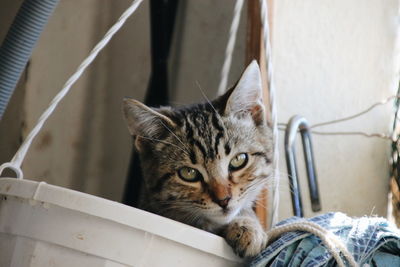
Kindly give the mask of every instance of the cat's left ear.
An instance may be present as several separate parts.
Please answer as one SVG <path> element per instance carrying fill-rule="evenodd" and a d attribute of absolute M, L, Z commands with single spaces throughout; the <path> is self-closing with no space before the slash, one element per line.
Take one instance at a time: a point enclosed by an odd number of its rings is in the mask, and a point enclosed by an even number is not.
<path fill-rule="evenodd" d="M 136 100 L 128 98 L 124 98 L 123 103 L 123 112 L 130 134 L 135 137 L 140 136 L 146 138 L 160 138 L 165 132 L 165 131 L 173 129 L 176 125 L 170 118 L 163 114 L 157 111 L 157 109 L 151 108 L 140 102 Z"/>
<path fill-rule="evenodd" d="M 231 114 L 239 116 L 242 116 L 249 113 L 257 126 L 265 123 L 266 121 L 264 104 L 263 103 L 263 96 L 261 76 L 260 70 L 256 60 L 253 60 L 243 73 L 240 79 L 227 100 L 225 108 L 225 114 Z"/>

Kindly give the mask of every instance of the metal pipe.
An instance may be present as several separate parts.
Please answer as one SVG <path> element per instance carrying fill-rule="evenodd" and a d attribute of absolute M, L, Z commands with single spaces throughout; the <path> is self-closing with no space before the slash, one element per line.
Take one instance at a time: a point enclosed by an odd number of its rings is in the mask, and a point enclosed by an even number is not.
<path fill-rule="evenodd" d="M 1 119 L 15 88 L 18 81 L 28 61 L 40 35 L 46 25 L 49 18 L 53 12 L 59 1 L 60 0 L 25 0 L 21 6 L 8 32 L 0 49 L 0 119 Z"/>
<path fill-rule="evenodd" d="M 321 207 L 318 188 L 316 171 L 315 166 L 311 138 L 310 129 L 306 119 L 297 115 L 290 119 L 285 134 L 285 153 L 288 172 L 292 201 L 293 210 L 295 216 L 303 217 L 303 210 L 301 198 L 301 194 L 298 179 L 298 175 L 295 151 L 295 142 L 297 131 L 300 130 L 302 139 L 303 149 L 307 172 L 309 189 L 312 208 L 313 211 L 320 211 Z"/>

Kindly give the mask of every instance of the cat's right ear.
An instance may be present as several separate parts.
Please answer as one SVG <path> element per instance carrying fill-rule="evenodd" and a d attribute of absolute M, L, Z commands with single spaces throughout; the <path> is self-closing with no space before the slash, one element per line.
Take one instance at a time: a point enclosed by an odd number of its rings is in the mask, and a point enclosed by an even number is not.
<path fill-rule="evenodd" d="M 135 137 L 150 138 L 150 139 L 154 138 L 157 139 L 161 136 L 167 131 L 172 129 L 176 126 L 174 122 L 169 118 L 153 109 L 138 101 L 134 99 L 128 98 L 123 98 L 123 111 L 124 115 L 130 134 Z"/>
<path fill-rule="evenodd" d="M 225 103 L 223 113 L 225 115 L 230 114 L 235 116 L 250 115 L 257 126 L 266 124 L 266 119 L 265 110 L 263 102 L 263 95 L 261 77 L 261 73 L 257 63 L 254 59 L 245 70 L 237 84 L 218 99 L 216 102 Z"/>

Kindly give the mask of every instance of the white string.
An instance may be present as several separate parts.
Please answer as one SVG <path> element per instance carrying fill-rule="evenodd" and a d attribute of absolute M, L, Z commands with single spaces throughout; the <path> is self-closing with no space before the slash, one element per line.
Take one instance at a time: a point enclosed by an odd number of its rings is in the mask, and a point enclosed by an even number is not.
<path fill-rule="evenodd" d="M 348 131 L 350 132 L 345 131 L 341 132 L 326 132 L 316 131 L 312 130 L 311 132 L 314 134 L 318 135 L 327 136 L 336 136 L 334 135 L 343 136 L 347 136 L 345 135 L 352 136 L 350 135 L 362 136 L 370 138 L 381 138 L 381 139 L 393 141 L 393 137 L 383 133 L 368 133 L 360 131 L 354 132 Z"/>
<path fill-rule="evenodd" d="M 275 182 L 272 194 L 273 201 L 272 208 L 272 217 L 271 222 L 273 226 L 278 220 L 279 198 L 279 184 L 278 173 L 279 163 L 278 165 L 279 157 L 279 153 L 278 138 L 279 134 L 277 124 L 277 114 L 275 102 L 275 90 L 273 82 L 273 77 L 271 51 L 268 17 L 268 9 L 266 1 L 260 0 L 261 10 L 261 20 L 263 28 L 263 41 L 265 49 L 265 61 L 267 72 L 267 81 L 269 92 L 269 96 L 271 112 L 271 119 L 274 141 L 274 159 L 273 164 L 274 174 L 274 182 Z M 243 0 L 237 0 L 234 10 L 234 14 L 230 30 L 230 35 L 225 54 L 225 58 L 221 73 L 221 80 L 218 89 L 218 95 L 221 95 L 226 90 L 228 77 L 230 69 L 234 45 L 236 40 L 237 31 L 240 19 L 241 10 L 243 5 Z"/>
<path fill-rule="evenodd" d="M 271 111 L 271 120 L 274 142 L 274 154 L 273 158 L 274 180 L 274 187 L 272 191 L 272 209 L 271 224 L 274 225 L 278 222 L 279 198 L 279 179 L 278 175 L 279 163 L 279 134 L 277 122 L 277 111 L 275 101 L 275 88 L 273 78 L 272 55 L 271 51 L 270 36 L 268 15 L 268 11 L 267 0 L 260 0 L 261 10 L 261 20 L 263 31 L 263 40 L 265 55 L 265 61 L 267 73 L 267 81 L 269 92 L 269 103 Z"/>
<path fill-rule="evenodd" d="M 363 110 L 357 113 L 341 118 L 324 122 L 317 123 L 310 126 L 311 129 L 333 124 L 341 123 L 342 122 L 352 120 L 362 116 L 366 114 L 374 109 L 379 106 L 384 105 L 395 99 L 400 99 L 400 95 L 392 95 L 381 101 L 375 103 Z M 312 133 L 318 135 L 332 136 L 335 135 L 355 135 L 362 136 L 370 138 L 379 138 L 393 141 L 393 137 L 391 134 L 379 133 L 369 133 L 361 131 L 342 131 L 330 132 L 311 130 Z M 287 125 L 286 123 L 278 123 L 280 130 L 284 131 Z"/>
<path fill-rule="evenodd" d="M 354 119 L 363 115 L 369 112 L 375 108 L 381 105 L 387 104 L 391 100 L 400 98 L 400 96 L 394 95 L 391 96 L 387 98 L 382 101 L 375 103 L 366 109 L 358 113 L 354 114 L 353 115 L 338 119 L 325 122 L 318 123 L 311 126 L 310 127 L 310 128 L 314 128 L 332 124 L 339 123 L 345 121 Z"/>
<path fill-rule="evenodd" d="M 217 95 L 222 95 L 225 91 L 227 88 L 227 83 L 232 61 L 233 52 L 236 40 L 237 32 L 240 20 L 241 12 L 243 6 L 244 0 L 237 0 L 234 8 L 234 12 L 233 19 L 231 25 L 229 34 L 229 38 L 225 52 L 225 57 L 223 66 L 221 72 L 221 78 L 217 93 Z"/>
<path fill-rule="evenodd" d="M 101 40 L 92 50 L 87 58 L 83 61 L 74 74 L 70 77 L 61 90 L 53 99 L 48 107 L 43 113 L 35 126 L 31 131 L 18 150 L 10 162 L 2 164 L 0 167 L 0 176 L 5 168 L 9 168 L 15 171 L 18 179 L 23 179 L 23 173 L 21 169 L 21 166 L 26 154 L 30 147 L 33 140 L 40 131 L 43 125 L 49 117 L 52 114 L 59 103 L 70 90 L 72 86 L 80 77 L 86 69 L 93 61 L 101 50 L 105 47 L 116 32 L 123 26 L 126 21 L 136 10 L 143 0 L 134 0 L 127 10 L 122 14 L 118 20 L 108 31 Z"/>
<path fill-rule="evenodd" d="M 273 227 L 271 230 L 267 232 L 268 238 L 272 241 L 281 235 L 288 232 L 297 231 L 303 231 L 308 232 L 314 235 L 319 237 L 340 267 L 346 267 L 346 266 L 343 260 L 340 256 L 340 251 L 351 267 L 357 267 L 358 265 L 351 254 L 341 240 L 336 236 L 330 232 L 319 225 L 315 223 L 308 221 L 302 219 L 302 220 L 291 223 L 284 225 Z"/>

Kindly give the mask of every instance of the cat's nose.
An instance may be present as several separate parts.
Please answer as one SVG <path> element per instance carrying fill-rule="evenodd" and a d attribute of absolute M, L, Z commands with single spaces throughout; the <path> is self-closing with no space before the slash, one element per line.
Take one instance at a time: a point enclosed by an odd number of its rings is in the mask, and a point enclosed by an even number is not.
<path fill-rule="evenodd" d="M 212 181 L 210 185 L 211 192 L 210 193 L 212 200 L 221 207 L 225 209 L 227 207 L 230 200 L 232 196 L 231 191 L 229 184 L 216 181 Z"/>
<path fill-rule="evenodd" d="M 231 198 L 232 197 L 228 196 L 227 197 L 223 199 L 219 199 L 218 198 L 217 203 L 220 207 L 225 208 L 227 207 L 229 202 Z"/>

